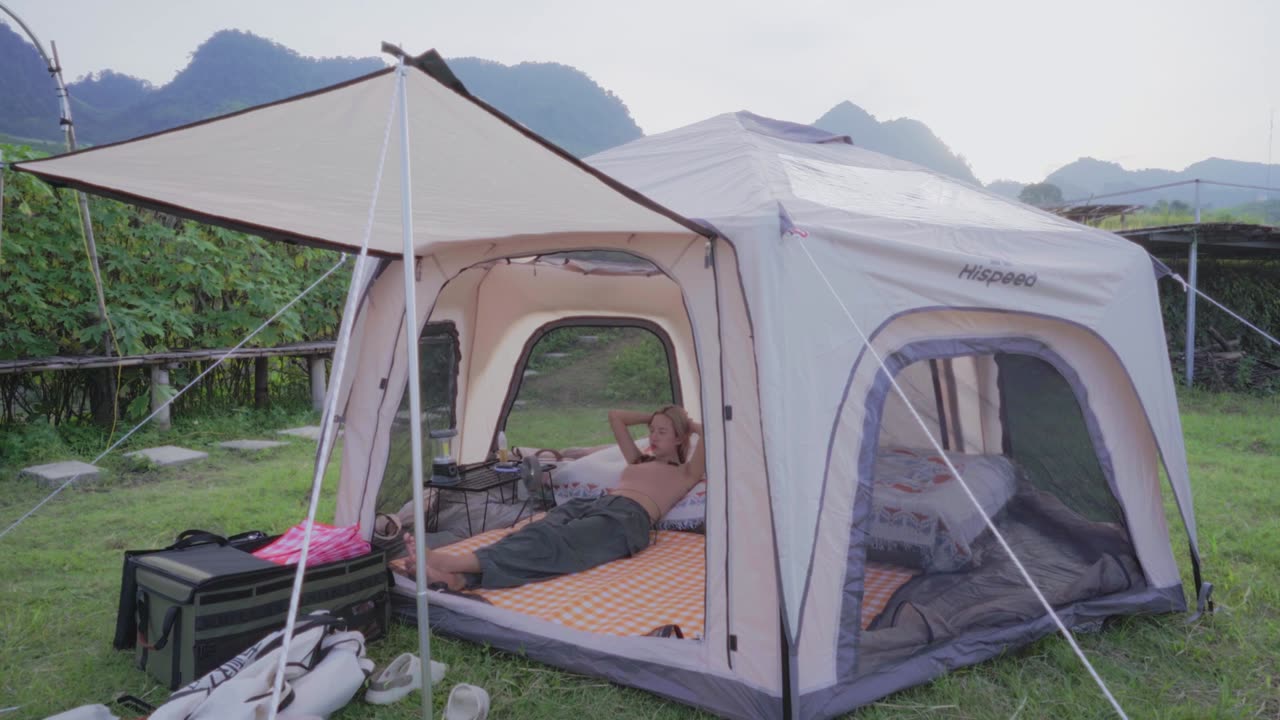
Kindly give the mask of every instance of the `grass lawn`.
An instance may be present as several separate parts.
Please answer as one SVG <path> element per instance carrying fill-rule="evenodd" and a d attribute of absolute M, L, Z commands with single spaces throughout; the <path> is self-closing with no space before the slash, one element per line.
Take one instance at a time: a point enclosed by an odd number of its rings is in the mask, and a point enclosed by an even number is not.
<path fill-rule="evenodd" d="M 164 546 L 182 529 L 280 531 L 303 517 L 315 446 L 305 441 L 249 458 L 211 446 L 250 425 L 267 438 L 265 420 L 179 425 L 165 441 L 210 451 L 208 462 L 171 470 L 132 470 L 117 461 L 101 485 L 67 490 L 0 542 L 0 720 L 42 717 L 83 703 L 104 702 L 123 690 L 159 704 L 167 692 L 132 665 L 132 655 L 111 650 L 122 550 Z M 1184 426 L 1192 470 L 1206 577 L 1217 585 L 1218 614 L 1191 626 L 1180 616 L 1125 618 L 1111 622 L 1105 631 L 1078 639 L 1131 717 L 1182 718 L 1280 717 L 1280 412 L 1280 400 L 1193 394 L 1182 397 Z M 932 683 L 888 697 L 858 714 L 858 718 L 978 718 L 1111 717 L 1109 707 L 1061 638 L 1050 638 L 991 662 L 953 672 Z M 703 715 L 648 694 L 573 675 L 470 644 L 435 636 L 432 650 L 452 667 L 435 700 L 437 717 L 450 685 L 468 681 L 490 690 L 494 718 L 695 718 Z M 44 492 L 14 478 L 17 461 L 0 457 L 0 529 L 7 526 L 44 496 Z M 356 702 L 334 717 L 338 720 L 417 718 L 416 694 L 409 702 L 379 709 Z M 414 629 L 397 625 L 389 637 L 368 648 L 379 664 L 417 647 Z M 565 429 L 535 435 L 536 417 L 510 429 L 513 444 L 556 445 Z M 1176 554 L 1185 556 L 1180 524 L 1168 501 Z M 336 477 L 330 476 L 320 518 L 331 518 Z M 55 460 L 26 454 L 21 463 Z"/>

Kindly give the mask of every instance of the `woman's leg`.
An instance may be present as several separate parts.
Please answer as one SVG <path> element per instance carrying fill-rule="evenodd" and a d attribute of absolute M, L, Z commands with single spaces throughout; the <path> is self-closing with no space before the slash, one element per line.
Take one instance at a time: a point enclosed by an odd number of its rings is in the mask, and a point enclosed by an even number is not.
<path fill-rule="evenodd" d="M 480 573 L 480 564 L 473 552 L 454 554 L 439 553 L 428 550 L 425 558 L 426 562 L 427 578 L 429 583 L 443 582 L 452 590 L 459 590 L 466 586 L 464 573 Z M 406 533 L 404 537 L 409 568 L 416 568 L 416 549 L 412 536 Z"/>

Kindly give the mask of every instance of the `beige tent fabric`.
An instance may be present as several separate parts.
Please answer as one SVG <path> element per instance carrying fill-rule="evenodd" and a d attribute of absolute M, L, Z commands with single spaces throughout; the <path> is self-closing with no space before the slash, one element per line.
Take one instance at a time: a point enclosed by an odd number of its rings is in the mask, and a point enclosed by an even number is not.
<path fill-rule="evenodd" d="M 460 429 L 460 459 L 464 462 L 482 461 L 490 451 L 499 416 L 527 342 L 543 325 L 573 317 L 634 318 L 654 323 L 663 330 L 673 343 L 685 402 L 696 408 L 700 402 L 700 387 L 692 335 L 678 286 L 665 276 L 609 276 L 589 275 L 545 265 L 501 263 L 492 267 L 466 272 L 483 275 L 474 294 L 452 293 L 448 287 L 437 304 L 437 310 L 457 314 L 467 307 L 473 308 L 474 318 L 460 333 L 466 338 L 471 362 L 459 385 L 466 388 L 469 401 Z M 511 442 L 520 444 L 520 438 L 510 437 Z"/>
<path fill-rule="evenodd" d="M 865 333 L 873 333 L 895 317 L 925 308 L 987 308 L 1063 319 L 1095 331 L 1129 377 L 1169 468 L 1169 478 L 1190 533 L 1195 534 L 1189 482 L 1150 257 L 1140 248 L 1109 233 L 1078 225 L 907 163 L 842 143 L 818 130 L 738 112 L 633 142 L 590 158 L 592 164 L 678 212 L 704 220 L 734 242 L 753 327 L 769 473 L 771 495 L 785 612 L 790 627 L 799 627 L 809 581 L 826 571 L 831 557 L 812 530 L 830 511 L 822 492 L 828 442 L 848 372 L 863 345 L 849 318 Z"/>
<path fill-rule="evenodd" d="M 737 650 L 729 653 L 732 667 L 742 678 L 762 687 L 779 690 L 782 671 L 778 633 L 774 631 L 781 616 L 773 512 L 770 501 L 759 401 L 760 388 L 752 343 L 752 327 L 737 270 L 737 253 L 730 243 L 718 240 L 715 244 L 716 269 L 725 403 L 732 407 L 732 421 L 723 422 L 725 475 L 723 491 L 716 494 L 714 486 L 708 497 L 708 563 L 727 564 L 725 575 L 708 573 L 708 599 L 724 597 L 726 632 L 735 635 Z"/>
<path fill-rule="evenodd" d="M 757 631 L 761 624 L 777 627 L 777 578 L 771 563 L 760 560 L 774 556 L 749 325 L 731 246 L 716 243 L 723 260 L 707 265 L 708 241 L 688 235 L 566 236 L 527 239 L 518 243 L 461 245 L 419 260 L 419 328 L 429 320 L 454 322 L 464 357 L 457 382 L 461 461 L 480 461 L 487 453 L 525 342 L 545 323 L 573 316 L 626 317 L 648 320 L 665 329 L 673 344 L 685 405 L 705 424 L 708 446 L 726 449 L 708 456 L 707 589 L 706 632 L 696 650 L 712 672 L 735 674 L 750 684 L 776 693 L 781 684 L 777 633 Z M 387 455 L 391 421 L 399 407 L 405 382 L 399 263 L 392 263 L 371 288 L 350 396 L 343 411 L 346 432 L 336 522 L 371 528 L 375 501 Z M 624 249 L 651 261 L 666 275 L 585 275 L 572 268 L 527 263 L 527 258 L 547 249 Z M 734 405 L 734 422 L 724 423 L 722 405 Z M 729 634 L 737 635 L 738 652 L 727 653 Z M 752 522 L 730 521 L 730 516 L 755 518 Z M 494 258 L 504 250 L 514 262 Z M 721 335 L 732 347 L 720 348 Z"/>
<path fill-rule="evenodd" d="M 22 170 L 55 181 L 173 212 L 274 237 L 358 251 L 363 236 L 396 82 L 394 69 L 389 69 L 326 90 L 143 138 L 17 165 Z M 410 67 L 406 74 L 414 201 L 414 243 L 419 252 L 434 244 L 525 235 L 573 232 L 683 232 L 688 226 L 614 187 L 579 164 L 573 163 L 423 72 Z M 398 128 L 384 166 L 370 246 L 371 253 L 397 256 L 402 252 Z"/>
<path fill-rule="evenodd" d="M 1179 571 L 1172 553 L 1160 490 L 1160 459 L 1146 414 L 1130 379 L 1116 356 L 1092 333 L 1071 324 L 1030 315 L 983 311 L 940 310 L 904 315 L 885 328 L 874 340 L 877 348 L 884 356 L 917 341 L 953 338 L 1028 338 L 1042 342 L 1069 364 L 1090 391 L 1091 404 L 1112 463 L 1127 527 L 1151 587 L 1169 587 L 1179 583 Z M 862 425 L 865 410 L 860 399 L 865 398 L 880 367 L 868 357 L 855 374 L 837 433 L 824 495 L 814 563 L 817 567 L 832 568 L 843 562 L 847 553 Z M 839 572 L 814 572 L 804 610 L 804 625 L 800 643 L 803 688 L 819 688 L 835 682 L 835 657 L 844 574 Z"/>
<path fill-rule="evenodd" d="M 553 266 L 507 265 L 503 257 L 526 258 L 557 250 L 602 248 L 630 249 L 665 269 L 677 263 L 685 274 L 711 276 L 701 261 L 706 240 L 687 231 L 674 235 L 578 235 L 528 238 L 499 245 L 487 242 L 456 245 L 420 259 L 417 290 L 418 329 L 430 319 L 454 321 L 464 357 L 458 381 L 459 460 L 469 463 L 483 459 L 495 434 L 498 417 L 524 344 L 535 330 L 546 323 L 572 316 L 631 316 L 649 319 L 667 330 L 675 346 L 685 402 L 697 408 L 701 383 L 694 355 L 690 317 L 674 283 L 665 276 L 595 276 Z M 336 521 L 341 524 L 357 523 L 371 533 L 375 499 L 387 457 L 390 429 L 407 381 L 403 357 L 403 292 L 398 263 L 393 262 L 374 284 L 354 364 L 353 387 L 342 414 L 346 428 Z M 715 312 L 713 302 L 702 313 Z"/>

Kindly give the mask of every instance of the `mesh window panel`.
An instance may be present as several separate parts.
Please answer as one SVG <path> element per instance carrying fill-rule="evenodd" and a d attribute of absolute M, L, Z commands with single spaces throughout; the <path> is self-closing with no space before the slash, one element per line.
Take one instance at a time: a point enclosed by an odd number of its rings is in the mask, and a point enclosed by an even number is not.
<path fill-rule="evenodd" d="M 1098 453 L 1072 389 L 1060 373 L 1047 362 L 1031 356 L 1000 354 L 996 356 L 1001 385 L 1005 454 L 1018 463 L 1032 485 L 1055 496 L 1074 511 L 1091 520 L 1118 523 L 1123 522 L 1123 513 L 1108 484 L 1098 458 Z"/>
<path fill-rule="evenodd" d="M 920 360 L 902 368 L 896 377 L 933 436 L 947 446 L 941 455 L 930 444 L 902 400 L 883 384 L 872 392 L 869 402 L 882 406 L 876 442 L 859 464 L 872 470 L 870 502 L 865 521 L 854 529 L 848 567 L 866 566 L 862 585 L 847 584 L 840 640 L 843 672 L 858 675 L 882 670 L 924 653 L 946 657 L 952 642 L 974 642 L 1043 617 L 1044 610 L 982 518 L 989 516 L 1055 608 L 1140 588 L 1145 582 L 1083 411 L 1068 380 L 1050 362 L 1028 355 L 990 354 Z M 954 465 L 982 508 L 980 513 L 942 457 Z"/>
<path fill-rule="evenodd" d="M 420 384 L 422 393 L 424 474 L 430 474 L 431 442 L 428 435 L 431 430 L 453 428 L 456 424 L 456 404 L 458 364 L 460 353 L 456 330 L 451 323 L 429 323 L 420 338 L 419 349 Z M 412 499 L 411 432 L 407 384 L 392 426 L 387 466 L 376 504 L 376 513 L 394 513 Z"/>

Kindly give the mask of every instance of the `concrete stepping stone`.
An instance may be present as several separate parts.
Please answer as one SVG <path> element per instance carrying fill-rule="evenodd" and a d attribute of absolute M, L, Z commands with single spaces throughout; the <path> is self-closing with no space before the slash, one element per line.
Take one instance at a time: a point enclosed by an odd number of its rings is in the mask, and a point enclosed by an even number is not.
<path fill-rule="evenodd" d="M 218 446 L 230 450 L 246 452 L 256 452 L 272 448 L 287 446 L 286 442 L 260 440 L 236 440 L 218 443 Z"/>
<path fill-rule="evenodd" d="M 173 446 L 162 446 L 126 453 L 124 457 L 141 457 L 160 467 L 169 467 L 181 465 L 207 458 L 209 453 Z"/>
<path fill-rule="evenodd" d="M 317 442 L 321 441 L 321 428 L 318 426 L 305 426 L 301 427 L 281 430 L 276 431 L 278 435 L 282 435 L 307 439 Z M 339 428 L 336 434 L 336 438 L 342 437 L 344 432 L 344 428 Z M 407 412 L 403 419 L 406 423 L 409 417 Z"/>
<path fill-rule="evenodd" d="M 319 442 L 321 438 L 321 428 L 318 426 L 304 426 L 302 427 L 287 429 L 277 431 L 277 434 L 304 438 Z"/>
<path fill-rule="evenodd" d="M 64 461 L 55 463 L 33 466 L 25 468 L 20 472 L 20 476 L 28 476 L 36 478 L 38 485 L 42 487 L 59 487 L 69 480 L 77 482 L 96 482 L 100 477 L 100 468 L 90 464 L 79 461 Z"/>

